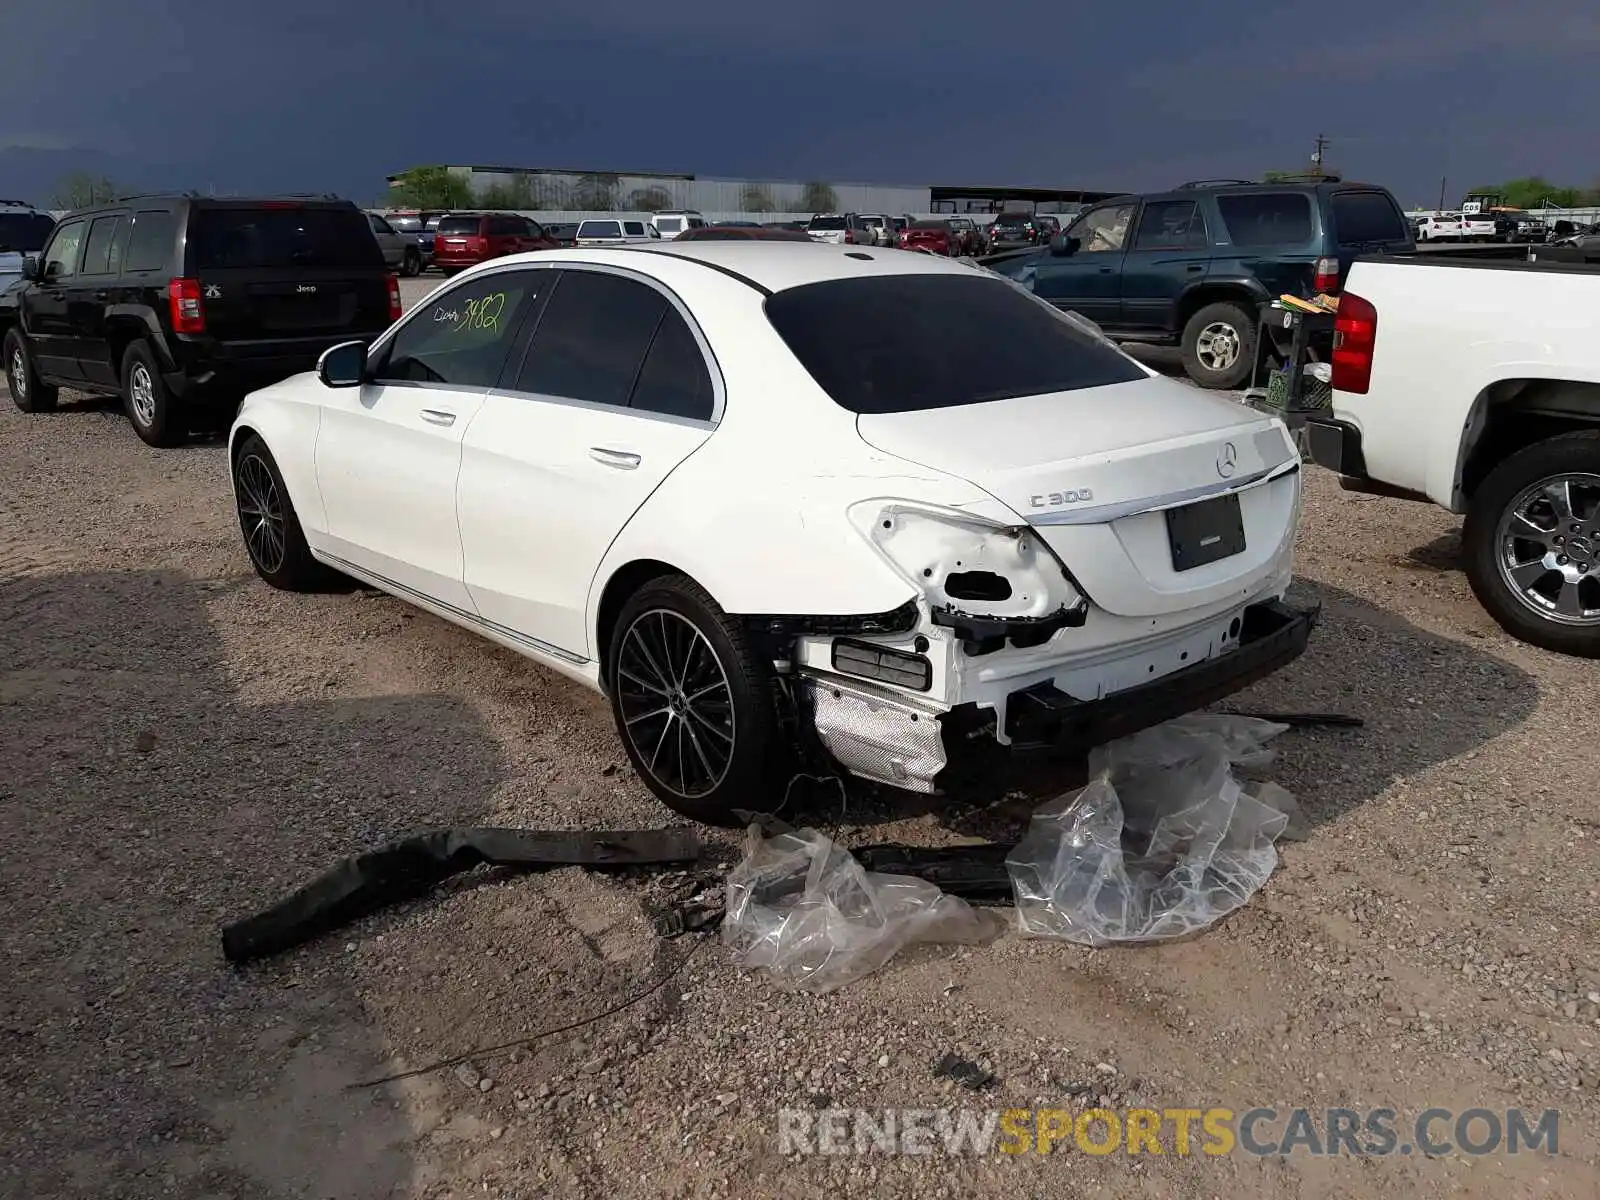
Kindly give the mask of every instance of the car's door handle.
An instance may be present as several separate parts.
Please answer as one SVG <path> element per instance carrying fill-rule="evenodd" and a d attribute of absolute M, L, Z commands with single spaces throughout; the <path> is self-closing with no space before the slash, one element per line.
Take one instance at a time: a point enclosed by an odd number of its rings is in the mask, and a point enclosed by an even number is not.
<path fill-rule="evenodd" d="M 423 409 L 420 414 L 423 420 L 431 424 L 447 427 L 453 425 L 456 419 L 456 414 L 445 410 L 431 409 Z"/>
<path fill-rule="evenodd" d="M 640 455 L 632 452 L 615 450 L 602 447 L 590 447 L 589 452 L 590 457 L 603 464 L 621 469 L 633 469 L 639 466 L 642 460 Z"/>
<path fill-rule="evenodd" d="M 1188 273 L 1202 273 L 1205 269 L 1203 264 L 1188 265 L 1186 269 Z"/>
<path fill-rule="evenodd" d="M 1114 273 L 1114 269 L 1109 267 L 1103 267 L 1099 269 L 1101 274 L 1110 274 Z"/>
<path fill-rule="evenodd" d="M 95 301 L 100 302 L 107 301 L 108 293 L 104 291 L 99 291 L 94 293 L 93 297 Z"/>

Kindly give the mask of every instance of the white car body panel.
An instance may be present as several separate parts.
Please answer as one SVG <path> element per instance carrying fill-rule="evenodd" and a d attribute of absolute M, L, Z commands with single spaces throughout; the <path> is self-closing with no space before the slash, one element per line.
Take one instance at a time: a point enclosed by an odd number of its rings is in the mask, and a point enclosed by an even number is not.
<path fill-rule="evenodd" d="M 326 518 L 321 549 L 376 576 L 470 613 L 474 608 L 463 578 L 462 547 L 453 500 L 461 461 L 463 436 L 484 403 L 484 392 L 393 384 L 327 391 L 315 448 L 316 476 Z M 372 470 L 373 463 L 384 463 L 385 470 Z"/>
<path fill-rule="evenodd" d="M 1288 584 L 1299 501 L 1298 452 L 1280 421 L 1141 369 L 1132 383 L 925 411 L 857 417 L 823 391 L 765 317 L 766 294 L 841 277 L 971 274 L 975 269 L 945 259 L 784 243 L 708 242 L 668 248 L 556 249 L 494 260 L 449 280 L 405 319 L 428 319 L 433 297 L 496 272 L 571 267 L 628 275 L 658 290 L 689 320 L 713 380 L 717 403 L 709 421 L 664 417 L 602 404 L 496 390 L 386 384 L 332 389 L 305 375 L 249 396 L 233 429 L 260 433 L 280 466 L 313 555 L 596 688 L 602 686 L 600 617 L 608 584 L 639 563 L 658 563 L 694 578 L 726 612 L 748 618 L 852 619 L 914 607 L 915 627 L 871 643 L 926 654 L 933 683 L 920 694 L 837 674 L 830 635 L 801 633 L 787 665 L 818 698 L 814 722 L 840 763 L 859 774 L 927 792 L 942 761 L 937 722 L 915 720 L 966 704 L 994 710 L 1003 744 L 1007 699 L 1021 687 L 1050 682 L 1073 698 L 1094 701 L 1234 650 L 1246 606 L 1281 597 Z M 1229 492 L 1239 496 L 1247 549 L 1181 574 L 1172 571 L 1165 510 Z M 942 614 L 1001 621 L 1058 620 L 1071 610 L 1077 621 L 1045 628 L 1044 640 L 977 654 Z M 1006 600 L 953 600 L 951 574 L 994 569 L 1021 589 Z"/>
<path fill-rule="evenodd" d="M 1465 509 L 1460 484 L 1464 458 L 1482 423 L 1490 387 L 1512 380 L 1539 380 L 1600 384 L 1600 359 L 1594 336 L 1596 304 L 1600 302 L 1600 274 L 1578 271 L 1543 271 L 1511 264 L 1493 267 L 1358 260 L 1353 266 L 1344 289 L 1373 303 L 1379 312 L 1370 388 L 1364 395 L 1334 390 L 1331 415 L 1359 430 L 1367 474 L 1376 481 L 1427 495 L 1433 502 L 1460 514 Z"/>

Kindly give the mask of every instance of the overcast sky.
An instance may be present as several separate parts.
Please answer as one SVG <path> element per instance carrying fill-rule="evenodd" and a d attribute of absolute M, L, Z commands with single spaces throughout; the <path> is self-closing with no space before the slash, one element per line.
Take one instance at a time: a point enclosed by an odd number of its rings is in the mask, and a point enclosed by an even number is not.
<path fill-rule="evenodd" d="M 1576 185 L 1600 178 L 1600 5 L 1588 0 L 1355 0 L 1261 3 L 1257 0 L 984 3 L 926 0 L 892 6 L 819 0 L 780 6 L 737 0 L 458 0 L 279 0 L 258 6 L 238 0 L 19 0 L 0 4 L 0 146 L 87 147 L 193 176 L 136 182 L 379 194 L 384 174 L 427 161 L 853 182 L 1024 184 L 1147 189 L 1201 176 L 1257 176 L 1266 168 L 1303 169 L 1319 131 L 1331 137 L 1330 166 L 1392 187 L 1404 204 L 1433 203 L 1446 173 L 1452 201 L 1470 185 L 1537 172 Z"/>

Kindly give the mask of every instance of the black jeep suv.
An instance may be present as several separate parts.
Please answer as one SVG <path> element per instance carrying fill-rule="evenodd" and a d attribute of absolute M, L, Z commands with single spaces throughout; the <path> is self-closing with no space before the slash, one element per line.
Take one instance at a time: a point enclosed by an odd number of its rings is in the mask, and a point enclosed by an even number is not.
<path fill-rule="evenodd" d="M 1328 179 L 1316 182 L 1258 184 L 1235 181 L 1199 182 L 1166 193 L 1112 198 L 1086 211 L 1044 247 L 987 260 L 983 264 L 1028 286 L 1040 297 L 1095 321 L 1115 340 L 1180 346 L 1185 372 L 1204 388 L 1237 388 L 1248 382 L 1256 362 L 1259 305 L 1286 292 L 1304 298 L 1337 291 L 1358 254 L 1414 252 L 1414 230 L 1389 191 L 1379 186 Z"/>
<path fill-rule="evenodd" d="M 68 214 L 59 223 L 41 254 L 26 261 L 23 284 L 9 291 L 0 310 L 4 367 L 13 400 L 25 412 L 53 408 L 59 387 L 120 396 L 138 435 L 150 445 L 170 446 L 183 439 L 202 405 L 235 402 L 247 391 L 313 368 L 324 349 L 344 341 L 377 337 L 400 313 L 399 281 L 390 273 L 364 213 L 350 201 L 327 198 L 217 199 L 188 194 L 138 196 Z"/>

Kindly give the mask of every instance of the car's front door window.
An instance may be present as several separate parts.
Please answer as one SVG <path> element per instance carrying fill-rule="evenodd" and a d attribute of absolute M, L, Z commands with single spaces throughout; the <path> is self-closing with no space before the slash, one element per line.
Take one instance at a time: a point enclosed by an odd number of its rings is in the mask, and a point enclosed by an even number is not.
<path fill-rule="evenodd" d="M 1119 252 L 1125 247 L 1128 229 L 1135 206 L 1131 203 L 1102 206 L 1087 213 L 1070 229 L 1070 235 L 1079 239 L 1078 253 Z"/>
<path fill-rule="evenodd" d="M 404 323 L 374 363 L 372 376 L 379 383 L 418 383 L 467 388 L 494 387 L 523 314 L 555 278 L 551 272 L 530 270 L 496 273 L 472 280 L 430 300 L 422 309 Z"/>
<path fill-rule="evenodd" d="M 58 228 L 44 254 L 42 266 L 45 280 L 56 280 L 70 277 L 76 273 L 79 256 L 85 230 L 85 222 L 75 221 L 63 225 Z"/>

